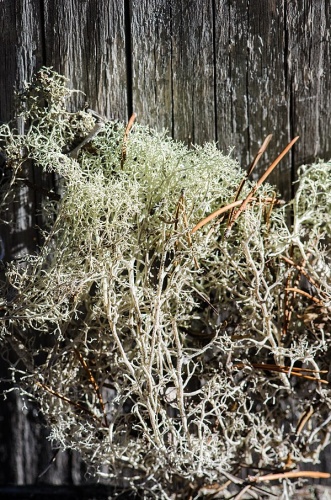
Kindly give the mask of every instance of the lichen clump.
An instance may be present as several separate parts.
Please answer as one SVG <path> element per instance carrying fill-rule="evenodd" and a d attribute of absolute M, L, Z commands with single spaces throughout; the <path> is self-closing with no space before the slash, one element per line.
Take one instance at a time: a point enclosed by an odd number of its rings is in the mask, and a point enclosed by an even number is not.
<path fill-rule="evenodd" d="M 4 351 L 8 345 L 18 353 L 22 363 L 13 367 L 13 376 L 23 394 L 36 399 L 51 428 L 51 438 L 58 446 L 80 450 L 88 463 L 110 480 L 128 481 L 131 487 L 144 487 L 146 497 L 170 498 L 174 492 L 180 498 L 199 495 L 203 488 L 228 482 L 227 473 L 238 474 L 243 467 L 286 471 L 300 462 L 316 462 L 329 437 L 331 401 L 325 371 L 329 369 L 331 276 L 330 266 L 331 163 L 320 163 L 301 169 L 295 199 L 285 206 L 278 204 L 274 188 L 264 183 L 226 235 L 230 210 L 193 233 L 196 224 L 220 207 L 231 203 L 244 174 L 234 159 L 221 153 L 213 143 L 191 149 L 137 123 L 127 135 L 123 124 L 107 120 L 91 140 L 83 142 L 97 123 L 90 111 L 68 112 L 65 103 L 70 94 L 63 78 L 45 67 L 22 92 L 20 114 L 25 123 L 23 135 L 4 124 L 0 130 L 3 152 L 13 176 L 3 197 L 3 208 L 27 164 L 57 176 L 57 193 L 43 198 L 43 245 L 35 252 L 7 265 L 1 300 L 1 337 Z M 245 198 L 255 183 L 246 182 L 240 197 Z M 299 419 L 312 409 L 304 426 Z M 286 222 L 290 210 L 294 222 L 289 226 Z"/>

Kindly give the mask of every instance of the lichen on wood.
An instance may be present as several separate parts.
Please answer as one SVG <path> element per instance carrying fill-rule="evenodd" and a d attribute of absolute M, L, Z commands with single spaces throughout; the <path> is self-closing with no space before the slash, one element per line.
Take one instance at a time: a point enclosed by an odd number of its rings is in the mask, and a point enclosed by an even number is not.
<path fill-rule="evenodd" d="M 136 123 L 128 131 L 121 122 L 107 121 L 95 130 L 97 120 L 89 111 L 67 112 L 66 103 L 70 95 L 63 77 L 44 67 L 20 95 L 18 112 L 26 124 L 24 134 L 19 134 L 8 125 L 2 125 L 0 131 L 6 163 L 12 174 L 7 191 L 3 191 L 3 209 L 27 162 L 58 177 L 58 192 L 44 195 L 43 245 L 35 252 L 7 265 L 0 302 L 2 351 L 14 348 L 21 362 L 12 365 L 13 381 L 25 397 L 36 399 L 51 429 L 51 439 L 61 447 L 79 450 L 96 473 L 115 483 L 119 475 L 133 487 L 144 487 L 147 496 L 161 498 L 184 498 L 216 483 L 220 488 L 242 468 L 265 468 L 289 481 L 298 462 L 317 462 L 321 449 L 329 442 L 331 398 L 326 376 L 330 346 L 330 311 L 331 289 L 330 262 L 331 162 L 322 162 L 301 168 L 295 198 L 284 206 L 273 186 L 246 180 L 240 192 L 242 204 L 233 201 L 245 174 L 231 156 L 222 154 L 214 143 L 190 149 L 162 134 Z M 293 220 L 290 226 L 286 223 L 290 210 Z M 259 481 L 252 478 L 251 489 Z"/>

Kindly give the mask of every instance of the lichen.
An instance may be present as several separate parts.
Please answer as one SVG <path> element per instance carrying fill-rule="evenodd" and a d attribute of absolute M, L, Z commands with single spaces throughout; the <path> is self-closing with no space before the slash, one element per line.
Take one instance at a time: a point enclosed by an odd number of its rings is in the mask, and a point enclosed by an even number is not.
<path fill-rule="evenodd" d="M 7 265 L 1 303 L 1 335 L 4 351 L 8 345 L 18 352 L 25 368 L 13 366 L 13 378 L 24 394 L 37 400 L 51 430 L 51 439 L 63 448 L 77 449 L 95 470 L 114 483 L 119 476 L 133 487 L 145 487 L 146 497 L 169 498 L 188 498 L 187 494 L 198 495 L 201 488 L 218 483 L 218 488 L 228 480 L 225 473 L 237 474 L 241 468 L 266 468 L 279 471 L 302 462 L 316 462 L 330 432 L 330 388 L 323 380 L 329 367 L 331 278 L 330 265 L 331 163 L 320 162 L 300 169 L 295 199 L 284 206 L 277 203 L 276 188 L 264 183 L 227 235 L 229 211 L 192 233 L 194 226 L 218 208 L 232 202 L 244 173 L 231 155 L 223 155 L 214 143 L 190 149 L 161 133 L 136 124 L 126 137 L 124 124 L 107 120 L 96 135 L 73 156 L 69 153 L 92 131 L 97 119 L 86 109 L 72 114 L 65 108 L 69 92 L 64 78 L 44 67 L 20 95 L 20 114 L 25 120 L 24 134 L 20 134 L 7 124 L 0 128 L 3 151 L 13 175 L 7 190 L 14 190 L 15 180 L 28 160 L 37 168 L 59 176 L 58 200 L 45 197 L 43 208 L 45 219 L 44 244 L 35 252 Z M 300 415 L 314 408 L 306 425 L 300 427 Z M 247 181 L 240 196 L 245 199 L 255 183 Z M 286 224 L 292 212 L 292 225 Z M 3 209 L 8 199 L 4 193 Z"/>

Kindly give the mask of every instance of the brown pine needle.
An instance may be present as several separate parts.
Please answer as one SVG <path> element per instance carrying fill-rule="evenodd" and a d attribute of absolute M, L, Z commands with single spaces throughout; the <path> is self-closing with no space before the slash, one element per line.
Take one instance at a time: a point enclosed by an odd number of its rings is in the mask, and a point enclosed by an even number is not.
<path fill-rule="evenodd" d="M 238 206 L 242 204 L 244 200 L 238 200 L 218 209 L 199 222 L 191 231 L 191 233 L 194 233 L 199 229 L 219 215 L 226 212 L 226 211 L 230 210 L 234 207 Z M 269 197 L 264 199 L 260 201 L 262 201 L 268 203 L 276 201 L 272 198 Z M 258 199 L 254 197 L 253 197 L 248 201 L 255 201 Z M 279 200 L 278 203 L 281 203 L 281 200 Z"/>
<path fill-rule="evenodd" d="M 256 166 L 262 155 L 266 150 L 272 138 L 272 134 L 269 134 L 264 141 L 262 145 L 254 159 L 251 165 L 248 170 L 247 176 L 249 176 L 253 171 Z"/>
<path fill-rule="evenodd" d="M 282 159 L 290 150 L 295 143 L 296 143 L 300 136 L 296 136 L 284 149 L 280 154 L 269 167 L 266 171 L 261 177 L 254 188 L 259 187 L 267 178 Z"/>
<path fill-rule="evenodd" d="M 226 233 L 226 237 L 228 237 L 231 230 L 236 220 L 246 207 L 247 205 L 255 194 L 258 189 L 267 178 L 282 159 L 289 151 L 295 143 L 299 138 L 299 135 L 291 141 L 274 161 L 260 178 L 255 185 L 234 215 L 227 229 Z"/>
<path fill-rule="evenodd" d="M 331 477 L 331 474 L 323 472 L 313 471 L 291 471 L 289 472 L 269 474 L 262 476 L 248 476 L 248 480 L 253 483 L 266 481 L 270 481 L 282 479 L 301 478 L 299 477 L 306 478 L 326 479 Z"/>
<path fill-rule="evenodd" d="M 100 419 L 91 411 L 90 410 L 79 403 L 74 401 L 63 395 L 54 390 L 45 384 L 38 381 L 37 380 L 36 385 L 42 388 L 48 392 L 53 395 L 79 410 L 90 415 L 93 419 L 98 421 L 101 423 Z M 104 426 L 106 425 L 102 423 L 103 427 Z"/>
<path fill-rule="evenodd" d="M 190 232 L 194 233 L 199 229 L 219 215 L 233 208 L 234 207 L 239 206 L 243 201 L 244 200 L 240 200 L 231 203 L 225 206 L 218 209 L 214 212 L 199 222 Z"/>
<path fill-rule="evenodd" d="M 86 372 L 87 372 L 88 378 L 91 383 L 98 398 L 102 411 L 104 415 L 104 420 L 107 427 L 108 423 L 105 409 L 105 405 L 98 385 L 95 379 L 86 362 L 80 352 L 76 349 L 74 349 L 74 351 L 81 364 Z"/>
<path fill-rule="evenodd" d="M 122 149 L 121 156 L 121 160 L 120 165 L 122 170 L 126 159 L 126 149 L 128 136 L 136 118 L 137 114 L 135 113 L 133 113 L 129 120 L 129 121 L 126 127 L 123 139 Z"/>
<path fill-rule="evenodd" d="M 328 384 L 328 381 L 323 379 L 305 374 L 305 373 L 309 373 L 313 374 L 316 373 L 320 374 L 329 372 L 326 370 L 316 370 L 294 367 L 279 365 L 268 364 L 252 363 L 249 365 L 242 363 L 238 363 L 233 366 L 240 368 L 244 368 L 248 366 L 251 366 L 256 369 L 262 369 L 260 370 L 270 371 L 288 374 L 294 376 L 303 378 L 307 380 L 311 380 L 325 384 Z"/>
<path fill-rule="evenodd" d="M 269 208 L 265 210 L 265 223 L 268 230 L 269 230 L 270 226 L 270 220 L 271 214 L 275 204 L 276 200 L 276 193 L 273 193 L 273 199 L 274 201 L 270 203 Z"/>
<path fill-rule="evenodd" d="M 234 201 L 238 201 L 237 200 L 244 184 L 256 166 L 262 155 L 266 150 L 272 138 L 272 134 L 271 134 L 267 136 L 258 152 L 248 170 L 246 175 L 241 182 L 237 191 Z"/>
<path fill-rule="evenodd" d="M 321 290 L 320 289 L 319 285 L 309 274 L 305 269 L 304 267 L 298 264 L 297 264 L 291 259 L 285 256 L 281 255 L 280 258 L 290 265 L 294 267 L 296 269 L 317 289 L 318 289 L 320 294 L 323 295 L 323 291 Z"/>
<path fill-rule="evenodd" d="M 270 369 L 277 367 L 275 368 L 283 369 L 287 371 L 291 370 L 291 372 L 299 372 L 320 373 L 326 373 L 329 371 L 327 370 L 317 370 L 305 368 L 297 367 L 293 367 L 281 365 L 267 364 L 261 364 L 255 363 L 251 365 L 257 368 L 261 368 L 265 369 L 265 367 L 266 367 Z"/>
<path fill-rule="evenodd" d="M 180 214 L 181 212 L 184 226 L 187 231 L 188 227 L 188 221 L 186 213 L 185 204 L 185 200 L 184 191 L 182 191 L 181 195 L 176 208 L 175 219 L 175 231 L 177 231 Z M 188 232 L 186 235 L 187 240 L 190 247 L 192 248 L 192 241 L 191 232 Z M 194 264 L 196 269 L 200 268 L 199 264 L 195 255 L 193 255 Z M 176 242 L 174 247 L 178 248 L 178 242 Z"/>
<path fill-rule="evenodd" d="M 299 435 L 306 424 L 312 416 L 314 414 L 314 410 L 312 406 L 302 414 L 298 422 L 296 429 L 296 433 L 297 437 Z"/>
<path fill-rule="evenodd" d="M 293 287 L 288 287 L 284 289 L 287 291 L 292 291 L 292 292 L 300 294 L 310 299 L 316 303 L 322 306 L 324 306 L 324 304 L 322 301 L 306 292 L 300 289 Z"/>
<path fill-rule="evenodd" d="M 239 197 L 241 191 L 245 183 L 250 175 L 253 171 L 262 155 L 266 150 L 272 138 L 272 134 L 271 134 L 267 136 L 257 154 L 256 155 L 245 176 L 242 180 L 237 190 L 234 201 L 237 201 Z M 232 209 L 230 214 L 229 217 L 229 224 L 232 219 L 234 209 Z"/>

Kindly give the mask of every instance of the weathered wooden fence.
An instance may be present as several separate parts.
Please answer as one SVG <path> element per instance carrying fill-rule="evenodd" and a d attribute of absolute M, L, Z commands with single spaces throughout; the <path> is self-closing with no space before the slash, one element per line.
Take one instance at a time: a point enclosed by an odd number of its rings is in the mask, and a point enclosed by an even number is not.
<path fill-rule="evenodd" d="M 331 158 L 330 114 L 331 110 L 330 41 L 331 2 L 327 0 L 24 0 L 0 0 L 0 121 L 7 121 L 14 116 L 14 88 L 20 88 L 24 80 L 29 80 L 34 71 L 44 65 L 51 66 L 69 78 L 71 86 L 86 93 L 77 95 L 75 105 L 88 101 L 90 107 L 105 116 L 126 120 L 133 110 L 137 113 L 139 122 L 161 129 L 166 128 L 173 137 L 189 144 L 215 140 L 224 151 L 234 146 L 233 154 L 246 168 L 267 133 L 275 136 L 259 168 L 265 168 L 267 164 L 296 134 L 301 138 L 291 153 L 274 174 L 272 179 L 286 196 L 290 195 L 297 165 L 319 157 Z M 35 483 L 39 474 L 45 469 L 52 455 L 41 420 L 33 406 L 24 407 L 21 399 L 13 392 L 6 402 L 0 401 L 0 483 Z M 34 200 L 23 198 L 29 195 L 23 191 L 21 207 L 13 208 L 16 219 L 15 231 L 1 231 L 6 260 L 33 246 L 33 218 L 25 216 L 24 202 L 32 212 Z M 76 453 L 59 453 L 52 467 L 40 480 L 58 484 L 83 482 L 85 470 Z M 1 367 L 1 375 L 5 374 L 5 366 Z"/>

